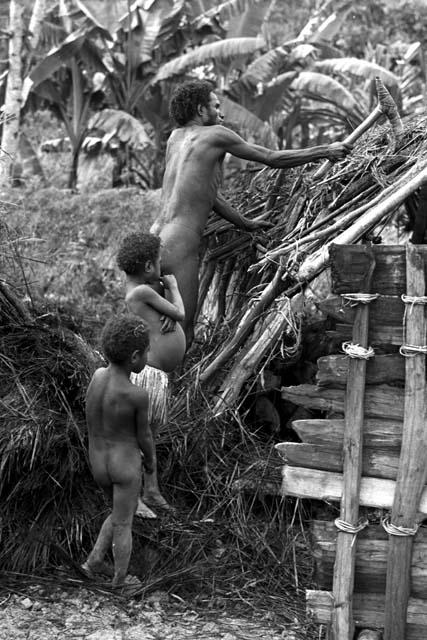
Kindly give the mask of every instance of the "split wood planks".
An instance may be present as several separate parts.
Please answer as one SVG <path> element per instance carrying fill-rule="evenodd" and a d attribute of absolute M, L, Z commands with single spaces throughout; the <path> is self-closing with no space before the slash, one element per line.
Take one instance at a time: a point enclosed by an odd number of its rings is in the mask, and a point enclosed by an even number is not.
<path fill-rule="evenodd" d="M 418 523 L 427 517 L 426 461 L 427 457 L 425 346 L 427 341 L 426 330 L 425 278 L 427 274 L 427 247 L 377 246 L 369 250 L 363 245 L 335 246 L 330 251 L 333 295 L 319 307 L 337 322 L 331 337 L 340 341 L 349 341 L 346 351 L 319 358 L 316 384 L 282 388 L 282 398 L 304 407 L 323 412 L 326 417 L 294 421 L 293 427 L 303 442 L 275 445 L 284 460 L 282 490 L 283 494 L 341 503 L 341 519 L 336 525 L 313 523 L 313 544 L 320 586 L 329 590 L 308 592 L 308 607 L 320 624 L 331 624 L 333 640 L 352 640 L 354 625 L 384 629 L 384 640 L 427 639 L 427 537 L 422 528 L 414 539 Z M 358 527 L 359 503 L 365 513 L 374 507 L 371 519 L 378 518 L 378 509 L 391 510 L 390 525 L 360 531 Z M 380 296 L 369 298 L 369 311 L 361 309 L 368 290 L 366 276 L 373 261 L 370 291 Z M 368 356 L 367 345 L 375 347 L 373 357 Z M 356 365 L 348 354 L 360 359 Z M 358 336 L 369 336 L 364 344 Z M 400 354 L 400 346 L 410 345 Z"/>

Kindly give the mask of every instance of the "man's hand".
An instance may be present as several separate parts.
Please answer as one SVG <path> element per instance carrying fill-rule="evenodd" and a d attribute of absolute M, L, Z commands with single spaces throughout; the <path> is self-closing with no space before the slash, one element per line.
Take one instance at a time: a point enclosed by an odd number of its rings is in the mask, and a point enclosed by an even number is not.
<path fill-rule="evenodd" d="M 330 144 L 327 150 L 327 159 L 333 162 L 343 159 L 352 149 L 353 145 L 346 143 L 335 142 L 335 143 Z"/>
<path fill-rule="evenodd" d="M 171 318 L 168 316 L 163 315 L 160 319 L 161 323 L 161 333 L 163 334 L 171 332 L 174 332 L 176 327 L 176 321 Z"/>
<path fill-rule="evenodd" d="M 266 220 L 246 220 L 246 230 L 250 231 L 254 231 L 264 229 L 271 229 L 274 225 L 274 224 Z"/>
<path fill-rule="evenodd" d="M 165 288 L 165 289 L 169 289 L 169 290 L 175 286 L 176 288 L 177 286 L 177 282 L 175 276 L 172 274 L 162 275 L 162 281 Z"/>

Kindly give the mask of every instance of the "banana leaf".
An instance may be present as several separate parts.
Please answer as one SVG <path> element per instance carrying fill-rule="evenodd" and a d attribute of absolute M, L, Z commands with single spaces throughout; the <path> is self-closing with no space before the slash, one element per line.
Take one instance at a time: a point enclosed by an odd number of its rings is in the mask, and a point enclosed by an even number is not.
<path fill-rule="evenodd" d="M 240 58 L 244 58 L 263 47 L 265 43 L 261 38 L 232 38 L 202 45 L 196 49 L 190 52 L 172 60 L 161 66 L 157 73 L 151 81 L 153 85 L 163 80 L 168 80 L 175 76 L 181 75 L 189 69 L 210 63 L 213 60 L 217 62 L 227 62 L 234 61 Z"/>
<path fill-rule="evenodd" d="M 333 73 L 343 75 L 348 75 L 363 79 L 369 78 L 373 79 L 378 76 L 384 83 L 388 87 L 399 87 L 399 79 L 394 73 L 375 63 L 364 60 L 351 57 L 345 58 L 336 58 L 323 60 L 315 62 L 315 70 L 321 73 L 329 74 Z"/>
<path fill-rule="evenodd" d="M 141 150 L 149 146 L 154 146 L 144 126 L 140 121 L 124 111 L 112 109 L 105 109 L 95 113 L 93 117 L 89 120 L 88 127 L 89 131 L 97 130 L 104 133 L 103 141 L 107 142 L 114 137 L 124 144 L 129 144 L 132 148 Z M 88 136 L 84 143 L 84 148 L 88 140 Z"/>
<path fill-rule="evenodd" d="M 268 123 L 263 121 L 246 108 L 224 96 L 222 99 L 222 106 L 225 117 L 225 121 L 229 126 L 235 130 L 246 139 L 255 139 L 257 143 L 273 149 L 277 149 L 278 145 L 277 137 L 273 130 Z"/>
<path fill-rule="evenodd" d="M 366 112 L 362 109 L 359 103 L 348 90 L 336 80 L 324 74 L 311 71 L 303 71 L 293 81 L 290 88 L 300 93 L 304 97 L 325 102 L 329 102 L 347 112 L 360 123 L 366 115 Z"/>

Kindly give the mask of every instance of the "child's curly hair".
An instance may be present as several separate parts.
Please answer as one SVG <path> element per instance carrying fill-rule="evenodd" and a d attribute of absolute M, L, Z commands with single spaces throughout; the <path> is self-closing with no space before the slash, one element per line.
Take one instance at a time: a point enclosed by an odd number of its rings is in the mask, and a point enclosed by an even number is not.
<path fill-rule="evenodd" d="M 133 275 L 137 274 L 146 261 L 155 262 L 159 255 L 160 249 L 160 237 L 150 233 L 135 232 L 128 235 L 122 240 L 117 256 L 117 264 L 119 268 L 129 275 Z"/>
<path fill-rule="evenodd" d="M 170 117 L 180 126 L 186 125 L 191 119 L 197 115 L 197 109 L 198 105 L 207 106 L 209 103 L 209 98 L 213 88 L 210 82 L 203 80 L 191 80 L 185 82 L 177 87 L 173 93 L 170 101 L 169 110 Z"/>
<path fill-rule="evenodd" d="M 149 332 L 148 328 L 141 318 L 133 314 L 126 313 L 117 315 L 108 320 L 102 331 L 101 338 L 101 346 L 107 360 L 111 363 L 120 365 L 124 363 L 131 355 L 135 350 L 144 351 L 149 347 Z"/>

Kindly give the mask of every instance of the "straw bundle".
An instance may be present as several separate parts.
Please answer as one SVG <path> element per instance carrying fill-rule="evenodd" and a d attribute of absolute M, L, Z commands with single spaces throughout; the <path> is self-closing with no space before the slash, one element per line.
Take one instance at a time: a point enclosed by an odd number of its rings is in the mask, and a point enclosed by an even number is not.
<path fill-rule="evenodd" d="M 192 386 L 185 391 L 191 395 L 191 416 L 182 415 L 172 421 L 161 435 L 158 448 L 162 487 L 170 500 L 178 509 L 178 518 L 159 518 L 156 522 L 136 520 L 134 526 L 134 549 L 131 570 L 143 579 L 143 592 L 161 588 L 195 597 L 200 605 L 222 607 L 222 600 L 267 612 L 276 611 L 283 622 L 294 623 L 297 618 L 301 623 L 301 638 L 310 637 L 309 624 L 305 622 L 304 603 L 300 592 L 311 580 L 312 564 L 304 543 L 304 532 L 300 525 L 301 509 L 291 501 L 288 509 L 279 508 L 279 498 L 263 498 L 262 478 L 272 475 L 277 482 L 279 461 L 257 468 L 250 495 L 237 492 L 235 482 L 245 472 L 250 460 L 265 458 L 271 446 L 240 423 L 236 429 L 230 429 L 230 421 L 206 418 L 205 403 Z M 3 572 L 2 587 L 16 589 L 16 572 L 40 574 L 53 565 L 75 566 L 75 573 L 54 571 L 52 579 L 63 586 L 78 583 L 78 566 L 91 547 L 107 508 L 104 498 L 94 484 L 87 464 L 83 398 L 92 371 L 98 363 L 95 353 L 76 335 L 62 326 L 59 318 L 50 314 L 30 312 L 16 297 L 12 290 L 2 281 L 0 288 L 0 558 Z M 254 489 L 259 492 L 259 499 L 254 499 Z"/>
<path fill-rule="evenodd" d="M 94 355 L 81 339 L 60 325 L 55 317 L 33 318 L 3 281 L 0 285 L 0 557 L 1 567 L 17 570 L 36 570 L 47 563 L 79 548 L 82 542 L 82 532 L 100 505 L 99 494 L 92 482 L 86 459 L 85 448 L 83 401 L 85 390 L 96 362 Z"/>
<path fill-rule="evenodd" d="M 261 369 L 286 346 L 288 359 L 299 349 L 301 332 L 297 310 L 303 286 L 327 267 L 328 247 L 333 242 L 352 243 L 368 236 L 375 241 L 394 213 L 404 204 L 412 215 L 416 205 L 416 191 L 427 179 L 425 119 L 407 122 L 399 148 L 389 146 L 386 127 L 366 134 L 347 158 L 334 166 L 321 182 L 314 181 L 312 167 L 286 171 L 262 169 L 245 191 L 250 218 L 260 215 L 273 223 L 273 229 L 255 234 L 233 231 L 227 223 L 212 220 L 206 230 L 206 251 L 202 265 L 199 321 L 206 336 L 207 326 L 215 327 L 218 343 L 208 338 L 209 347 L 197 369 L 197 378 L 206 390 L 220 390 L 214 406 L 217 411 L 237 406 L 244 383 Z M 270 326 L 270 332 L 262 330 L 262 326 Z M 227 384 L 222 383 L 226 371 Z"/>

